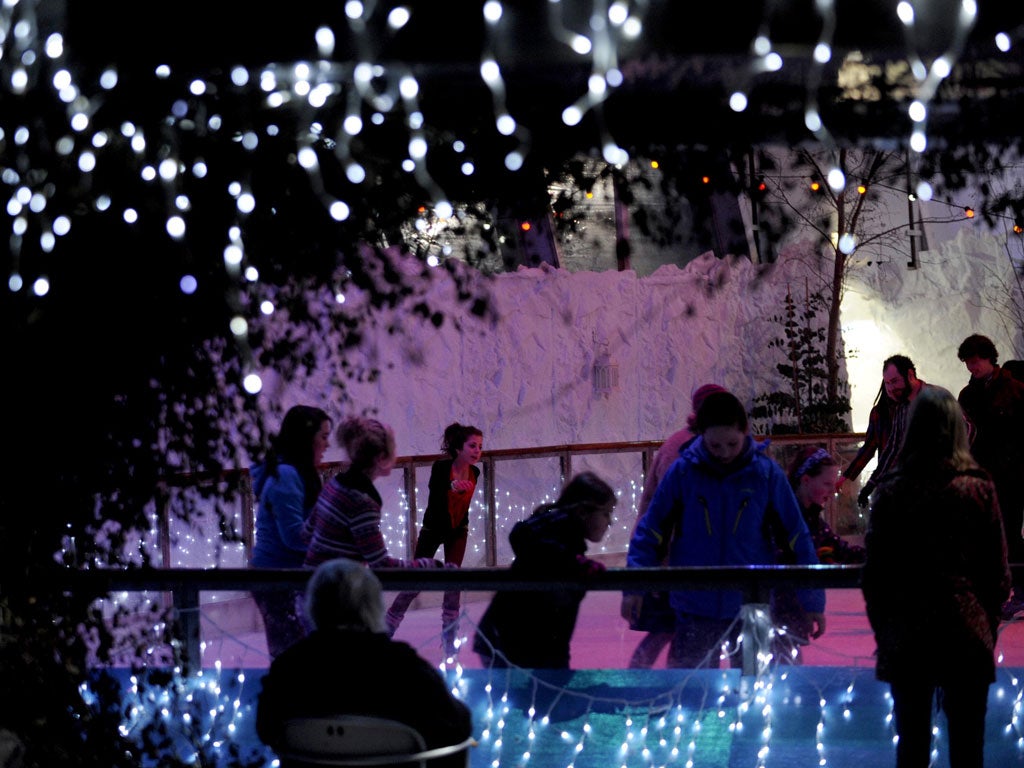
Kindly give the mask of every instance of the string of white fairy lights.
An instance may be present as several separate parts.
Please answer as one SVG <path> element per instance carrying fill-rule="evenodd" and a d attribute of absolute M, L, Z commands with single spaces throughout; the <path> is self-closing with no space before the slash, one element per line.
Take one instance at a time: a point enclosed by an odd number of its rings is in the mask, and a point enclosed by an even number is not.
<path fill-rule="evenodd" d="M 874 682 L 871 669 L 848 667 L 804 669 L 774 664 L 766 653 L 757 675 L 738 678 L 734 672 L 684 671 L 659 686 L 656 679 L 638 678 L 639 688 L 601 684 L 597 693 L 587 689 L 602 680 L 600 672 L 590 672 L 563 684 L 530 670 L 495 667 L 466 674 L 457 654 L 443 661 L 438 668 L 454 695 L 474 706 L 474 751 L 492 768 L 542 764 L 577 768 L 610 764 L 625 768 L 678 765 L 690 768 L 718 765 L 730 741 L 737 740 L 759 766 L 771 766 L 774 732 L 804 733 L 812 716 L 816 765 L 825 768 L 832 757 L 841 758 L 851 737 L 862 753 L 866 739 L 895 744 L 890 697 L 885 687 Z M 230 765 L 244 755 L 248 765 L 273 765 L 273 756 L 254 737 L 255 696 L 242 690 L 258 681 L 252 670 L 229 668 L 217 661 L 210 668 L 184 678 L 179 670 L 171 684 L 152 684 L 139 672 L 128 677 L 124 689 L 122 736 L 142 742 L 147 729 L 157 728 L 164 734 L 163 749 L 186 764 L 202 758 L 203 765 Z M 1020 721 L 1023 690 L 1013 670 L 1001 669 L 994 691 L 995 702 L 1006 702 L 1006 710 L 990 706 L 990 716 L 1006 720 L 1001 732 L 1008 743 L 993 748 L 1024 755 L 1024 734 Z M 945 737 L 941 723 L 933 728 L 933 759 L 937 757 Z M 98 704 L 98 695 L 88 684 L 80 690 L 86 704 Z M 731 652 L 723 643 L 720 661 L 726 662 Z M 873 726 L 865 723 L 864 717 L 881 717 Z M 756 606 L 747 619 L 758 621 Z"/>
<path fill-rule="evenodd" d="M 131 146 L 139 164 L 125 170 L 155 184 L 168 201 L 164 230 L 173 241 L 188 236 L 189 185 L 207 174 L 216 157 L 185 166 L 175 132 L 195 131 L 188 104 L 218 93 L 226 85 L 209 76 L 192 78 L 171 106 L 162 136 L 145 136 L 139 123 L 128 120 L 116 126 L 93 122 L 104 97 L 122 86 L 116 66 L 101 73 L 97 92 L 87 93 L 69 62 L 62 29 L 44 29 L 33 1 L 13 0 L 0 5 L 0 91 L 14 99 L 42 89 L 65 107 L 66 126 L 0 125 L 0 181 L 8 191 L 5 207 L 14 262 L 7 280 L 8 290 L 47 294 L 50 280 L 43 257 L 27 263 L 23 257 L 52 253 L 75 220 L 70 211 L 50 210 L 56 191 L 33 149 L 39 141 L 52 141 L 55 161 L 73 159 L 83 177 L 90 176 L 119 143 Z M 349 65 L 332 61 L 337 30 L 322 25 L 315 32 L 316 61 L 269 64 L 254 72 L 238 64 L 229 70 L 230 86 L 262 92 L 267 110 L 293 110 L 309 114 L 309 133 L 298 141 L 297 158 L 333 218 L 344 222 L 352 212 L 350 202 L 325 192 L 313 144 L 321 140 L 336 153 L 355 196 L 368 180 L 367 169 L 353 151 L 353 138 L 400 115 L 407 133 L 407 146 L 394 157 L 433 200 L 433 214 L 442 221 L 453 215 L 452 204 L 427 170 L 426 122 L 419 101 L 423 85 L 407 64 L 380 61 L 380 50 L 388 37 L 416 22 L 414 9 L 397 2 L 387 9 L 383 27 L 373 21 L 381 16 L 377 3 L 349 0 L 343 5 L 348 38 L 355 42 L 358 59 Z M 593 0 L 584 30 L 568 27 L 565 0 L 550 0 L 547 7 L 550 37 L 592 66 L 585 93 L 563 108 L 561 117 L 566 126 L 576 126 L 588 112 L 596 117 L 604 160 L 619 165 L 630 159 L 601 121 L 601 107 L 624 80 L 619 64 L 621 46 L 642 38 L 650 0 Z M 907 59 L 916 82 L 916 95 L 907 108 L 914 127 L 907 144 L 918 155 L 926 150 L 929 107 L 940 84 L 952 72 L 977 16 L 977 0 L 961 0 L 957 20 L 943 53 L 926 63 L 918 39 L 918 16 L 931 10 L 909 0 L 901 0 L 896 13 L 905 30 Z M 500 0 L 488 0 L 481 5 L 485 31 L 480 52 L 480 78 L 491 93 L 495 132 L 517 140 L 504 159 L 505 170 L 517 172 L 530 148 L 530 131 L 506 107 L 503 65 L 493 54 L 502 33 L 506 7 Z M 832 56 L 836 19 L 835 0 L 816 0 L 814 7 L 822 23 L 806 83 L 805 126 L 826 148 L 834 142 L 818 108 L 817 91 Z M 236 219 L 225 222 L 224 269 L 243 284 L 258 282 L 259 274 L 245 263 L 243 239 L 246 216 L 257 204 L 245 179 L 238 179 L 227 191 L 236 201 Z M 774 15 L 789 12 L 777 3 L 767 3 L 759 31 L 751 42 L 748 87 L 761 73 L 778 71 L 788 65 L 768 35 Z M 143 213 L 135 203 L 98 188 L 89 204 L 97 210 L 118 210 L 127 227 L 137 224 Z M 465 175 L 483 172 L 473 161 L 470 141 L 456 136 L 452 141 Z M 324 137 L 318 110 L 340 108 L 344 114 L 338 134 Z M 231 126 L 243 147 L 255 151 L 262 139 L 256 126 Z M 241 345 L 247 341 L 248 323 L 239 304 L 229 328 Z M 212 133 L 223 128 L 230 119 L 211 106 L 204 130 Z M 1017 41 L 1019 29 L 998 33 L 994 47 L 1007 53 Z M 744 86 L 727 96 L 732 109 L 742 113 L 750 103 Z M 832 190 L 843 190 L 848 180 L 836 164 L 825 175 Z M 243 384 L 251 394 L 262 388 L 261 375 L 253 368 Z M 916 182 L 915 196 L 927 201 L 933 192 L 926 179 Z M 197 276 L 184 273 L 180 282 L 182 292 L 196 291 Z M 168 80 L 175 74 L 165 65 L 152 72 L 154 80 Z M 261 312 L 273 312 L 272 299 L 259 303 Z M 37 232 L 35 243 L 25 239 Z"/>
<path fill-rule="evenodd" d="M 87 92 L 69 63 L 61 29 L 44 29 L 31 1 L 13 0 L 0 4 L 0 93 L 12 100 L 41 89 L 65 108 L 63 126 L 0 125 L 0 178 L 9 230 L 6 235 L 13 258 L 7 290 L 43 296 L 50 290 L 45 255 L 52 253 L 73 225 L 71 210 L 52 210 L 57 195 L 44 160 L 34 150 L 40 140 L 52 141 L 54 161 L 73 161 L 82 177 L 89 177 L 121 143 L 131 148 L 138 164 L 125 170 L 153 184 L 168 200 L 163 229 L 173 241 L 188 237 L 189 182 L 205 177 L 216 157 L 185 165 L 171 129 L 150 137 L 132 120 L 116 125 L 97 124 L 94 119 L 105 95 L 121 87 L 121 74 L 112 66 L 99 76 L 96 92 Z M 333 218 L 346 221 L 352 206 L 324 192 L 313 142 L 326 138 L 342 164 L 356 195 L 367 179 L 366 169 L 353 153 L 353 139 L 400 111 L 407 130 L 407 147 L 395 158 L 432 197 L 437 217 L 450 216 L 451 204 L 427 171 L 428 144 L 419 99 L 422 85 L 410 70 L 378 61 L 368 32 L 373 4 L 350 0 L 343 5 L 350 35 L 364 47 L 353 66 L 331 62 L 335 31 L 325 26 L 315 32 L 319 61 L 268 65 L 256 71 L 235 65 L 227 76 L 232 87 L 258 89 L 268 110 L 298 109 L 310 114 L 310 132 L 295 154 Z M 592 64 L 586 92 L 562 110 L 562 121 L 577 126 L 588 112 L 600 116 L 601 106 L 623 82 L 618 60 L 619 43 L 642 36 L 647 3 L 595 0 L 588 31 L 569 30 L 562 21 L 563 0 L 550 0 L 552 36 Z M 147 688 L 126 712 L 126 735 L 147 718 L 175 719 L 188 730 L 181 743 L 186 753 L 198 743 L 222 749 L 251 714 L 236 695 L 245 674 L 234 673 L 228 687 L 200 673 L 178 688 L 191 706 L 202 692 L 208 717 L 200 721 L 167 691 L 163 696 Z M 685 753 L 688 765 L 699 765 L 700 716 L 688 724 L 682 708 L 669 718 L 663 696 L 627 703 L 636 714 L 623 717 L 622 765 L 660 765 Z M 896 10 L 907 34 L 908 60 L 917 83 L 917 96 L 907 108 L 915 127 L 907 143 L 917 155 L 926 151 L 929 107 L 942 81 L 950 75 L 978 13 L 975 0 L 962 0 L 954 33 L 943 53 L 928 64 L 918 52 L 915 34 L 919 5 L 904 0 Z M 515 137 L 518 145 L 504 157 L 505 169 L 516 172 L 530 148 L 530 131 L 507 111 L 502 67 L 487 43 L 481 49 L 480 77 L 491 93 L 496 133 Z M 259 275 L 246 265 L 243 238 L 246 216 L 257 203 L 245 179 L 239 177 L 226 191 L 235 200 L 236 215 L 225 223 L 224 269 L 238 281 L 257 282 Z M 807 87 L 805 124 L 810 134 L 827 145 L 831 136 L 819 113 L 815 88 L 832 56 L 831 40 L 835 29 L 835 0 L 817 0 L 815 7 L 823 22 Z M 757 764 L 767 765 L 773 724 L 780 715 L 771 674 L 756 680 L 753 695 L 728 713 L 725 692 L 717 699 L 718 711 L 735 728 L 743 728 L 744 716 L 752 710 L 760 714 L 764 743 Z M 496 698 L 483 727 L 484 747 L 494 752 L 493 766 L 526 764 L 531 750 L 506 753 L 502 735 L 509 691 Z M 190 121 L 187 101 L 201 101 L 223 84 L 199 76 L 189 81 L 167 115 L 167 125 L 179 128 Z M 115 211 L 130 228 L 145 214 L 135 202 L 98 188 L 88 203 L 98 211 Z M 773 47 L 765 27 L 751 43 L 751 76 L 779 70 L 786 62 Z M 1009 682 L 1015 693 L 1004 733 L 1024 751 L 1020 723 L 1021 689 L 1015 677 Z M 340 102 L 345 106 L 341 132 L 323 138 L 316 112 Z M 572 744 L 571 755 L 585 754 L 592 729 L 589 706 L 578 732 L 562 731 L 556 737 Z M 499 34 L 505 5 L 491 0 L 481 6 L 489 40 Z M 603 159 L 618 165 L 629 157 L 599 121 Z M 398 30 L 414 21 L 408 8 L 396 3 L 387 14 L 388 29 Z M 529 740 L 543 738 L 550 719 L 529 707 Z M 818 726 L 819 765 L 826 765 L 825 725 L 829 703 L 821 699 Z M 237 131 L 240 146 L 254 151 L 263 139 L 255 126 Z M 231 321 L 231 332 L 243 344 L 249 325 L 240 311 Z M 730 93 L 729 104 L 739 113 L 750 103 L 743 88 Z M 847 182 L 840 168 L 832 167 L 826 177 L 833 190 L 842 190 Z M 217 132 L 229 118 L 212 110 L 202 130 Z M 1018 41 L 1016 32 L 1002 32 L 994 41 L 1006 53 Z M 195 291 L 197 276 L 184 273 L 180 283 L 182 292 Z M 256 393 L 263 384 L 255 369 L 246 380 L 246 389 Z M 466 152 L 459 169 L 466 175 L 480 172 Z M 151 74 L 154 80 L 169 80 L 175 73 L 162 65 Z M 917 197 L 928 200 L 932 190 L 923 179 L 916 186 Z M 452 689 L 462 692 L 464 684 L 456 664 Z M 853 691 L 848 688 L 842 716 L 850 711 Z"/>

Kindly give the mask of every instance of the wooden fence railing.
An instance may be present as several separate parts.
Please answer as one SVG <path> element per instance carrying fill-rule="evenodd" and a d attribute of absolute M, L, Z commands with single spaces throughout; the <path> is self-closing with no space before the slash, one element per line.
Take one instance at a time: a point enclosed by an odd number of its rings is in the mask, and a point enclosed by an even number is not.
<path fill-rule="evenodd" d="M 594 591 L 637 591 L 675 589 L 741 590 L 744 603 L 768 603 L 771 588 L 778 586 L 801 588 L 859 588 L 861 566 L 788 566 L 621 568 L 612 568 L 585 578 L 553 580 L 547 577 L 518 574 L 506 568 L 446 569 L 374 569 L 386 591 L 441 591 L 455 589 L 466 591 L 527 590 L 546 591 L 579 588 Z M 290 588 L 303 589 L 313 571 L 306 569 L 264 569 L 246 568 L 182 569 L 176 568 L 94 569 L 54 568 L 40 574 L 35 586 L 37 590 L 74 590 L 99 595 L 121 592 L 156 592 L 170 594 L 178 635 L 188 665 L 198 667 L 202 658 L 200 593 L 204 591 L 257 591 Z"/>
<path fill-rule="evenodd" d="M 482 458 L 482 499 L 485 508 L 483 538 L 486 547 L 484 565 L 499 566 L 497 546 L 500 537 L 497 492 L 502 480 L 516 471 L 511 462 L 527 459 L 557 459 L 562 480 L 572 476 L 575 464 L 586 457 L 607 454 L 635 455 L 639 457 L 641 472 L 645 475 L 661 441 L 634 441 L 630 442 L 587 443 L 486 450 Z M 821 444 L 846 463 L 850 460 L 863 441 L 864 433 L 832 433 L 828 434 L 771 436 L 767 453 L 785 466 L 789 453 L 806 444 Z M 404 550 L 393 554 L 409 557 L 414 549 L 418 509 L 417 490 L 421 471 L 443 456 L 439 454 L 423 454 L 398 457 L 395 468 L 402 474 L 402 489 L 407 503 Z M 255 503 L 247 470 L 235 470 L 240 477 L 241 494 L 239 514 L 245 565 L 250 562 L 255 535 Z M 857 484 L 847 484 L 843 495 L 835 500 L 825 512 L 830 525 L 841 532 L 851 526 L 849 519 L 857 516 L 855 503 Z M 157 532 L 160 540 L 162 564 L 167 567 L 174 565 L 169 521 L 173 513 L 173 499 L 169 493 L 158 511 Z M 322 464 L 321 473 L 325 479 L 340 470 L 344 462 Z M 188 486 L 190 475 L 174 478 L 174 486 Z M 606 478 L 615 488 L 621 478 Z M 643 478 L 629 478 L 638 482 Z"/>
<path fill-rule="evenodd" d="M 571 444 L 486 451 L 481 460 L 487 567 L 452 570 L 378 570 L 386 589 L 442 590 L 454 587 L 461 590 L 530 589 L 562 589 L 579 584 L 516 578 L 499 566 L 496 543 L 499 538 L 497 493 L 499 479 L 517 471 L 510 463 L 525 459 L 557 459 L 560 478 L 572 477 L 575 463 L 600 454 L 636 454 L 644 476 L 661 441 L 628 442 Z M 304 585 L 310 571 L 237 568 L 173 568 L 170 529 L 173 497 L 169 493 L 158 511 L 157 532 L 161 542 L 162 568 L 127 570 L 66 570 L 60 578 L 71 584 L 108 593 L 117 590 L 162 592 L 167 603 L 173 603 L 189 658 L 200 658 L 200 592 L 251 591 Z M 691 569 L 687 568 L 639 569 L 612 568 L 584 585 L 590 590 L 617 590 L 647 588 L 676 588 L 741 589 L 751 602 L 760 602 L 771 586 L 855 587 L 859 582 L 859 566 L 822 566 L 807 568 L 787 566 L 781 567 Z M 860 433 L 772 436 L 767 452 L 782 464 L 800 446 L 810 443 L 822 445 L 842 459 L 850 459 L 865 437 Z M 405 556 L 415 548 L 418 473 L 441 457 L 438 453 L 398 457 L 396 465 L 402 476 L 402 489 L 407 501 Z M 241 490 L 239 515 L 246 565 L 250 562 L 255 533 L 255 503 L 247 470 L 236 470 Z M 858 488 L 851 486 L 826 514 L 835 528 L 841 502 L 852 508 Z M 211 479 L 185 476 L 173 479 L 174 486 L 183 487 Z M 321 466 L 323 478 L 331 476 L 344 465 L 340 461 Z M 614 485 L 617 478 L 606 478 Z"/>

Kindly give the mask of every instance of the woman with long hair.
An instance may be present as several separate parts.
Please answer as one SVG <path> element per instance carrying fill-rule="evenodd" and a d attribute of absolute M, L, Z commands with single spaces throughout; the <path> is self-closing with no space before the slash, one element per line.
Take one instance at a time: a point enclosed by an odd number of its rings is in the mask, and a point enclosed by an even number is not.
<path fill-rule="evenodd" d="M 866 540 L 867 557 L 861 584 L 877 646 L 876 677 L 890 684 L 897 741 L 896 768 L 926 768 L 930 763 L 933 700 L 937 697 L 948 723 L 949 763 L 952 768 L 979 768 L 983 765 L 985 718 L 990 684 L 995 680 L 994 650 L 1001 609 L 1011 590 L 1005 536 L 994 484 L 971 456 L 962 411 L 949 391 L 935 386 L 922 389 L 911 406 L 903 448 L 894 471 L 882 478 L 873 502 Z"/>
<path fill-rule="evenodd" d="M 444 429 L 441 446 L 446 457 L 433 463 L 428 486 L 428 499 L 422 525 L 416 542 L 414 558 L 433 558 L 439 548 L 444 545 L 444 563 L 462 567 L 468 539 L 469 511 L 481 471 L 475 464 L 480 460 L 483 443 L 482 432 L 477 427 L 454 422 Z M 442 643 L 447 656 L 455 654 L 462 594 L 457 589 L 444 592 L 442 608 Z M 406 591 L 398 595 L 388 610 L 386 616 L 389 634 L 393 635 L 418 592 Z"/>
<path fill-rule="evenodd" d="M 326 412 L 314 406 L 296 405 L 286 412 L 281 427 L 263 461 L 251 469 L 254 496 L 258 501 L 252 566 L 262 568 L 300 568 L 305 558 L 306 544 L 301 532 L 322 488 L 318 467 L 329 444 L 331 421 Z M 301 592 L 296 590 L 262 590 L 252 593 L 264 621 L 269 655 L 275 657 L 305 634 L 301 616 Z"/>

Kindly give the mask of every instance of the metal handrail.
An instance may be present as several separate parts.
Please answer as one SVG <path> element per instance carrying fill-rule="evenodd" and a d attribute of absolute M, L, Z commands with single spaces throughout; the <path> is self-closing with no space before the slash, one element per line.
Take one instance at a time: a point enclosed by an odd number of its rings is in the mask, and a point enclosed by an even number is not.
<path fill-rule="evenodd" d="M 573 579 L 518 573 L 509 568 L 425 569 L 373 569 L 387 591 L 448 591 L 552 591 L 567 590 L 642 592 L 653 590 L 740 590 L 745 604 L 768 604 L 770 591 L 777 586 L 799 589 L 853 589 L 860 588 L 862 565 L 777 565 L 773 566 L 743 566 L 616 568 Z M 202 659 L 200 596 L 201 591 L 240 590 L 303 589 L 312 573 L 312 569 L 258 569 L 248 568 L 180 569 L 145 568 L 127 569 L 77 569 L 56 567 L 47 569 L 32 581 L 36 591 L 73 590 L 99 595 L 120 591 L 169 591 L 173 596 L 173 604 L 187 664 Z M 1024 563 L 1009 566 L 1015 578 L 1024 577 Z"/>
<path fill-rule="evenodd" d="M 854 587 L 860 575 L 856 567 L 826 566 L 824 571 L 792 566 L 752 568 L 712 568 L 612 569 L 582 583 L 523 578 L 497 568 L 497 467 L 502 461 L 551 457 L 558 458 L 562 478 L 573 475 L 573 457 L 597 454 L 640 453 L 642 471 L 645 475 L 662 440 L 618 442 L 566 444 L 506 449 L 490 449 L 482 456 L 486 535 L 485 568 L 450 571 L 426 569 L 378 570 L 385 588 L 427 591 L 450 589 L 468 590 L 584 588 L 594 590 L 714 588 L 741 589 L 753 602 L 773 585 L 825 587 Z M 250 591 L 304 585 L 310 573 L 306 570 L 251 569 L 247 568 L 173 569 L 169 530 L 171 495 L 165 491 L 168 486 L 185 487 L 226 480 L 237 480 L 240 490 L 242 533 L 246 564 L 250 563 L 255 533 L 255 504 L 248 469 L 236 469 L 216 474 L 181 474 L 164 480 L 157 523 L 163 568 L 124 570 L 101 569 L 64 572 L 79 588 L 93 588 L 99 594 L 120 590 L 135 591 L 153 590 L 169 593 L 177 612 L 190 658 L 199 658 L 200 638 L 199 613 L 201 591 Z M 406 555 L 415 549 L 417 470 L 445 457 L 441 454 L 420 454 L 398 457 L 395 466 L 402 470 L 404 490 L 408 503 Z M 806 435 L 755 436 L 774 445 L 824 443 L 834 454 L 838 443 L 850 444 L 864 439 L 864 433 L 831 433 Z M 325 478 L 344 468 L 346 462 L 330 462 L 318 468 Z"/>
<path fill-rule="evenodd" d="M 748 566 L 639 567 L 611 568 L 580 578 L 559 578 L 521 573 L 509 568 L 373 568 L 386 591 L 418 590 L 423 591 L 494 591 L 498 589 L 544 591 L 584 588 L 593 591 L 637 591 L 675 589 L 738 589 L 754 593 L 777 586 L 804 588 L 846 588 L 859 586 L 860 565 L 754 565 Z M 92 568 L 88 569 L 57 568 L 36 574 L 37 589 L 79 589 L 95 594 L 123 591 L 258 591 L 281 588 L 302 588 L 314 571 L 307 568 L 222 568 L 204 569 L 182 568 Z M 1012 568 L 1024 569 L 1024 564 Z"/>
<path fill-rule="evenodd" d="M 381 568 L 373 570 L 387 591 L 415 590 L 420 591 L 545 591 L 573 589 L 636 592 L 673 589 L 738 590 L 743 592 L 743 603 L 767 603 L 771 589 L 778 586 L 818 589 L 859 587 L 861 565 L 781 565 L 777 566 L 744 566 L 613 568 L 584 577 L 560 578 L 520 573 L 507 568 Z M 117 569 L 95 568 L 91 569 L 53 568 L 38 574 L 33 581 L 36 591 L 71 590 L 99 595 L 120 591 L 151 591 L 170 592 L 187 662 L 202 658 L 200 596 L 201 591 L 262 591 L 276 589 L 303 589 L 313 571 L 309 569 L 220 568 L 212 569 L 150 568 Z"/>

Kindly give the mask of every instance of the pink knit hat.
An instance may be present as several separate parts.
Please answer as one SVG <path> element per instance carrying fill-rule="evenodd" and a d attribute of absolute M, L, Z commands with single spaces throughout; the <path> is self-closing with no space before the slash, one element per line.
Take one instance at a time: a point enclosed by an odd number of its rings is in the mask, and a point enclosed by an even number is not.
<path fill-rule="evenodd" d="M 695 413 L 699 410 L 705 399 L 712 394 L 722 392 L 728 392 L 725 388 L 716 384 L 706 384 L 697 388 L 692 395 L 692 411 Z"/>

